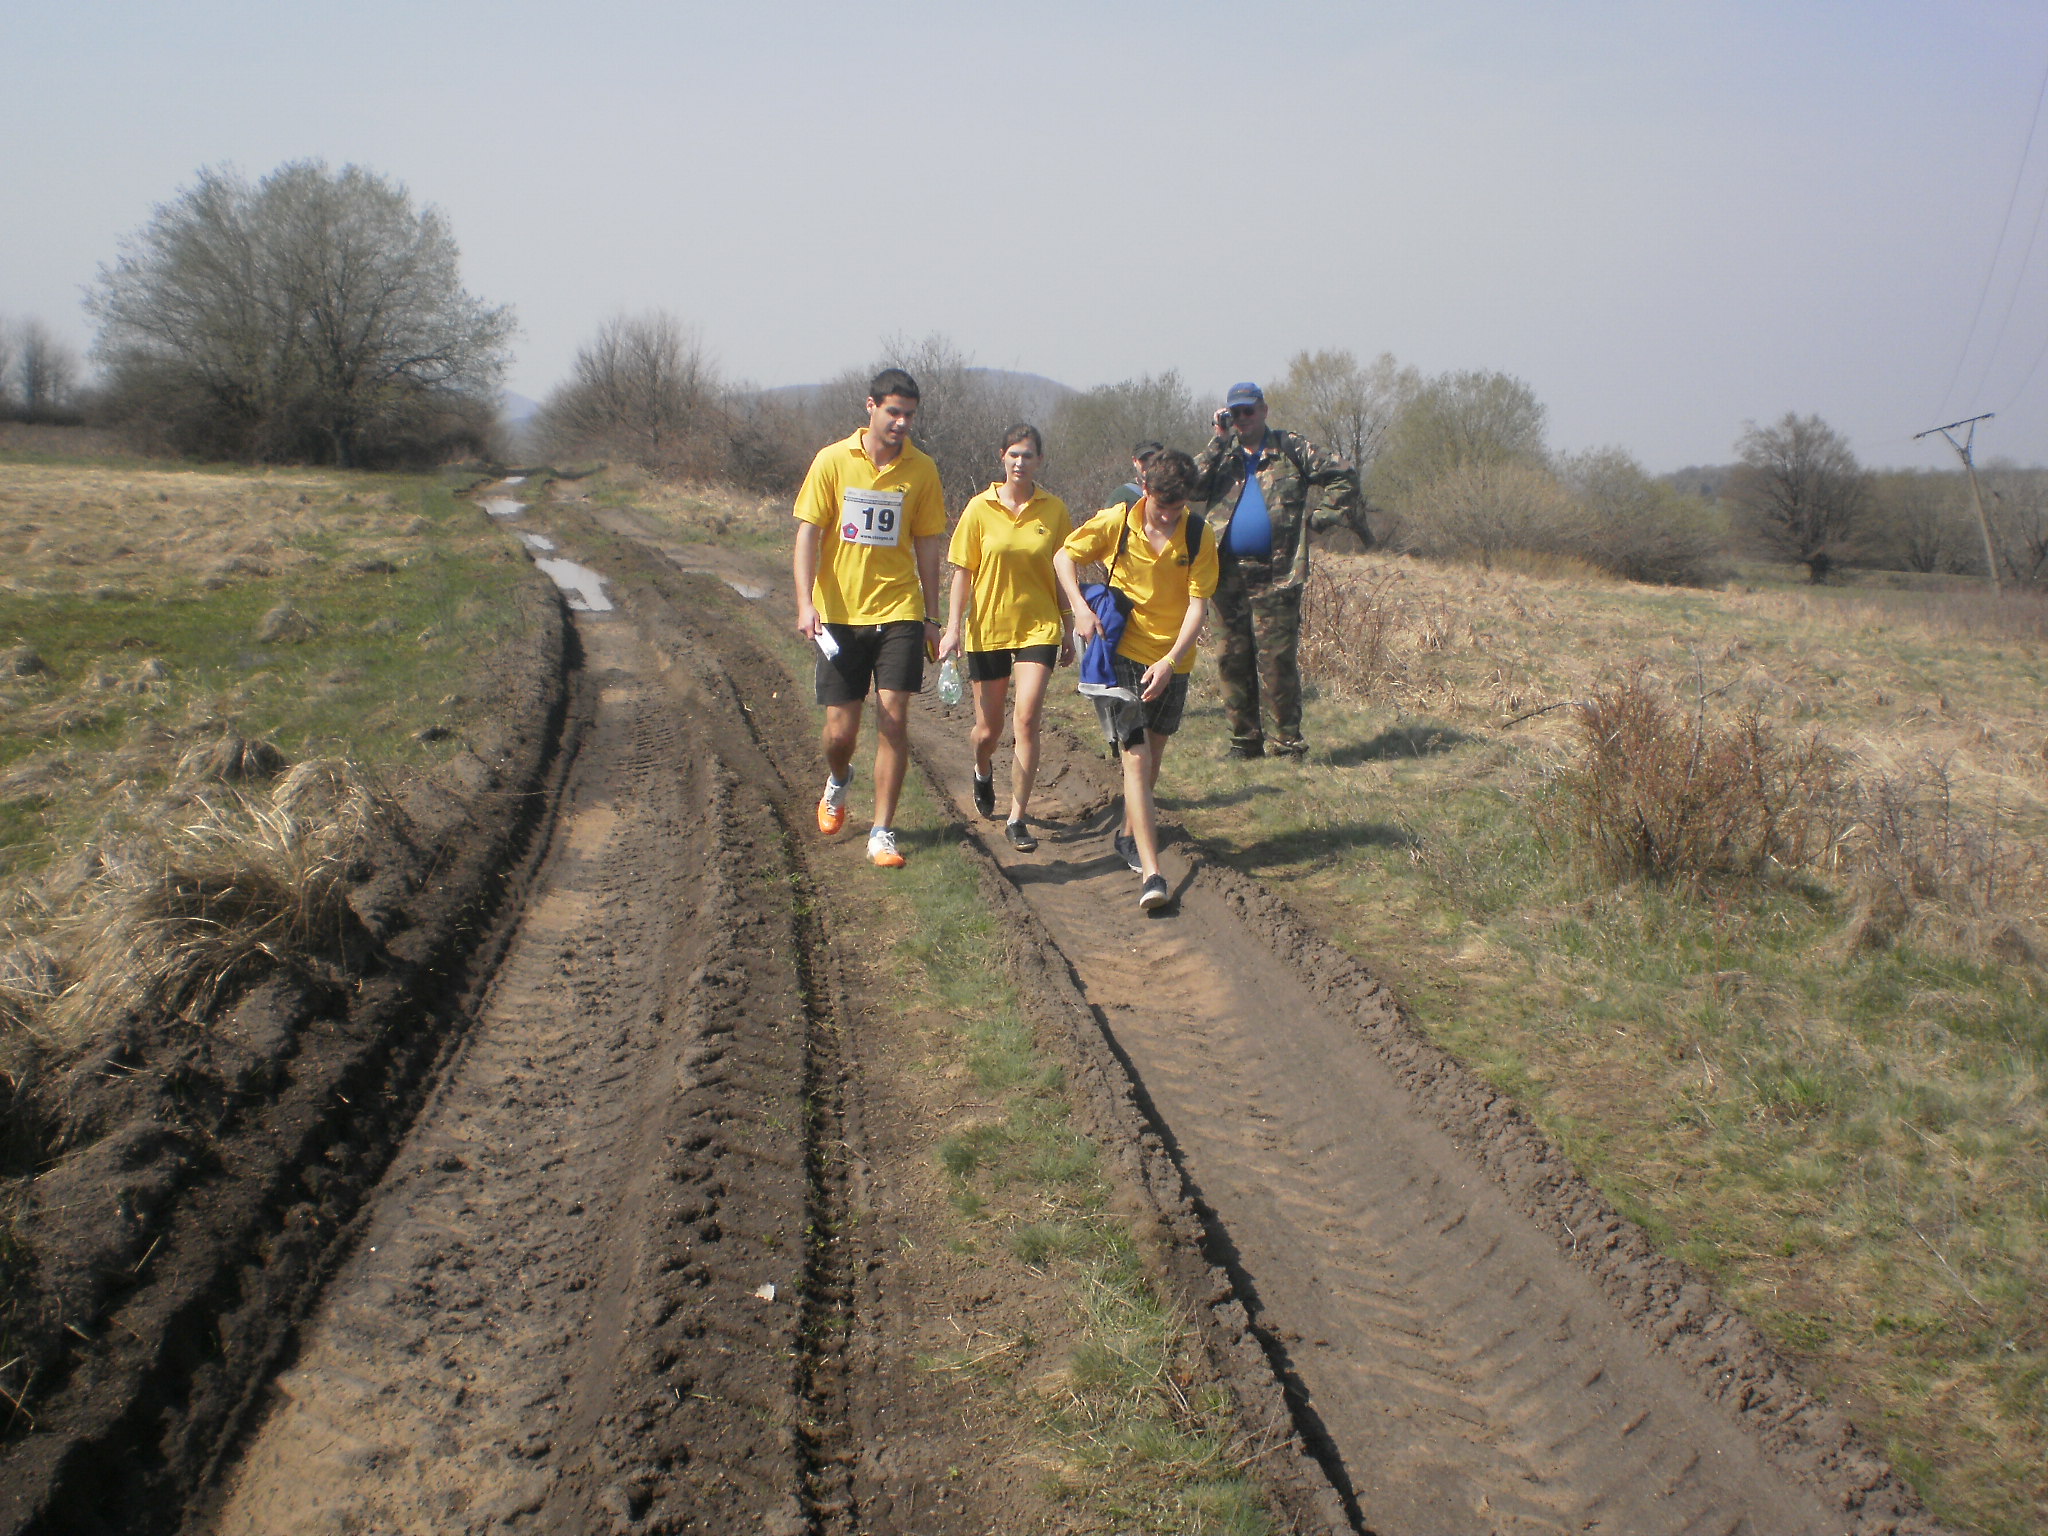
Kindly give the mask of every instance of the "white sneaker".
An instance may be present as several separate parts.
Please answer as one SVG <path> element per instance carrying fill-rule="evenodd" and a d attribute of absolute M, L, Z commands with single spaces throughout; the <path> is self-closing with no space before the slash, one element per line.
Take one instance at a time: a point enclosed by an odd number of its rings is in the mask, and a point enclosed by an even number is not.
<path fill-rule="evenodd" d="M 893 829 L 877 827 L 871 830 L 868 840 L 868 856 L 871 863 L 880 868 L 900 868 L 906 863 L 905 858 L 898 848 Z"/>

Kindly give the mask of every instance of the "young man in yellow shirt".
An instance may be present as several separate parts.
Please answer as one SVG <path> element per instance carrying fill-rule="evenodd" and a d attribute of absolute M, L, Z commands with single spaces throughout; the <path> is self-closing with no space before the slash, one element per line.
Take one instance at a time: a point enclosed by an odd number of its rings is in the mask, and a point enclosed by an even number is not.
<path fill-rule="evenodd" d="M 1097 561 L 1107 566 L 1109 586 L 1123 595 L 1124 629 L 1113 659 L 1114 679 L 1126 698 L 1097 697 L 1097 709 L 1103 728 L 1123 759 L 1125 825 L 1115 840 L 1118 851 L 1143 879 L 1138 904 L 1148 912 L 1168 902 L 1168 887 L 1159 869 L 1154 791 L 1167 740 L 1180 726 L 1198 635 L 1219 577 L 1214 538 L 1203 537 L 1190 519 L 1188 503 L 1196 484 L 1195 465 L 1186 453 L 1168 449 L 1157 454 L 1143 470 L 1144 495 L 1135 505 L 1106 508 L 1073 532 L 1053 558 L 1055 572 L 1073 610 L 1075 642 L 1085 644 L 1099 627 L 1094 611 L 1080 593 L 1078 566 Z"/>
<path fill-rule="evenodd" d="M 942 630 L 935 618 L 947 516 L 937 466 L 908 440 L 920 398 L 917 383 L 902 369 L 884 369 L 870 382 L 865 427 L 818 451 L 797 497 L 793 569 L 798 631 L 819 648 L 815 696 L 825 711 L 823 746 L 829 772 L 816 815 L 821 834 L 835 835 L 843 826 L 865 699 L 872 684 L 878 703 L 874 822 L 868 838 L 868 858 L 880 868 L 902 867 L 904 860 L 891 827 L 909 758 L 907 730 L 909 701 L 922 687 L 924 660 Z"/>

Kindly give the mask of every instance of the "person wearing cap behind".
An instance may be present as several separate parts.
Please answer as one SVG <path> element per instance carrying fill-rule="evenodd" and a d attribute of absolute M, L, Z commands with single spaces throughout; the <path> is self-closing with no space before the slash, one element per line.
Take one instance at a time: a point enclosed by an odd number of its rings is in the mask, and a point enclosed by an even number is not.
<path fill-rule="evenodd" d="M 1134 446 L 1132 451 L 1133 479 L 1119 488 L 1112 498 L 1113 502 L 1127 507 L 1138 501 L 1144 494 L 1142 480 L 1145 468 L 1154 456 L 1162 450 L 1163 444 L 1155 440 L 1147 440 Z"/>
<path fill-rule="evenodd" d="M 1168 885 L 1159 870 L 1154 791 L 1166 743 L 1180 724 L 1200 630 L 1218 578 L 1216 543 L 1190 515 L 1189 498 L 1196 484 L 1195 465 L 1186 453 L 1169 449 L 1156 454 L 1144 471 L 1145 494 L 1135 506 L 1112 505 L 1076 529 L 1053 556 L 1053 566 L 1074 617 L 1075 643 L 1086 644 L 1098 627 L 1097 615 L 1080 590 L 1078 566 L 1099 562 L 1107 568 L 1108 583 L 1127 603 L 1122 637 L 1111 660 L 1119 697 L 1096 697 L 1101 726 L 1123 760 L 1124 828 L 1115 839 L 1118 852 L 1143 879 L 1138 904 L 1148 912 L 1169 901 Z"/>
<path fill-rule="evenodd" d="M 798 632 L 819 647 L 815 697 L 825 711 L 823 746 L 829 775 L 816 812 L 820 833 L 831 836 L 843 829 L 865 699 L 872 685 L 878 705 L 874 816 L 866 853 L 876 867 L 897 868 L 905 863 L 891 826 L 908 764 L 908 702 L 922 687 L 924 661 L 943 630 L 935 616 L 947 517 L 936 463 L 908 440 L 921 395 L 911 375 L 890 367 L 870 381 L 864 427 L 818 451 L 796 498 L 793 567 Z"/>
<path fill-rule="evenodd" d="M 1360 496 L 1356 469 L 1341 455 L 1325 451 L 1298 434 L 1268 425 L 1266 399 L 1256 382 L 1234 384 L 1215 418 L 1215 435 L 1196 460 L 1199 483 L 1193 499 L 1214 531 L 1221 569 L 1214 602 L 1221 638 L 1217 665 L 1232 739 L 1231 755 L 1256 759 L 1268 751 L 1297 758 L 1305 754 L 1297 657 L 1302 601 L 1308 573 L 1308 534 L 1351 522 Z M 1262 705 L 1274 724 L 1270 741 L 1262 726 Z"/>

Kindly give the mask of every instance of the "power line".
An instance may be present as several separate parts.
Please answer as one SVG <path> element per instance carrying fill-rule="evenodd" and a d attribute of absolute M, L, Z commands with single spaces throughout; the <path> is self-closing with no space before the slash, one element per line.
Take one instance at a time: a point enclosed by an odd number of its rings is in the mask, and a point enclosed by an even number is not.
<path fill-rule="evenodd" d="M 2045 67 L 2029 122 L 2028 131 L 2005 209 L 1965 340 L 1942 398 L 1942 409 L 1946 411 L 1973 343 L 1992 284 L 2031 153 L 2044 99 L 2048 99 L 2048 68 Z"/>

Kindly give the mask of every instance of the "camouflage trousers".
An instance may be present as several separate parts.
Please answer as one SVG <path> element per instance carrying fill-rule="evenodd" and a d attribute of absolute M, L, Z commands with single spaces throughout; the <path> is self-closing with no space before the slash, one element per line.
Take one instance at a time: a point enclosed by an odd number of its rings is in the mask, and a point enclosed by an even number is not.
<path fill-rule="evenodd" d="M 1213 602 L 1221 644 L 1217 662 L 1234 747 L 1246 752 L 1263 749 L 1265 739 L 1261 724 L 1261 694 L 1273 724 L 1273 746 L 1280 751 L 1301 750 L 1301 693 L 1297 661 L 1303 588 L 1271 583 L 1262 569 L 1235 561 L 1224 562 Z"/>

